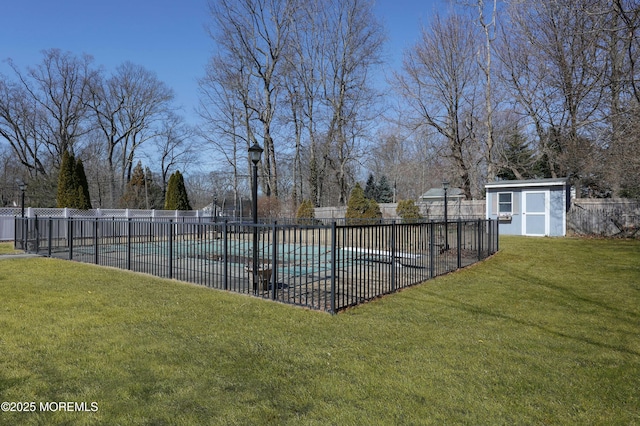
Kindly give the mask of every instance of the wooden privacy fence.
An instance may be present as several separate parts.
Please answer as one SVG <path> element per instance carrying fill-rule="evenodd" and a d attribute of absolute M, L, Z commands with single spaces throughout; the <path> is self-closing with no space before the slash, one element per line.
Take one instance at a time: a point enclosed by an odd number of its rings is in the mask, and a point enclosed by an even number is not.
<path fill-rule="evenodd" d="M 567 230 L 569 234 L 632 238 L 640 238 L 640 200 L 628 199 L 578 199 L 573 201 L 567 216 Z"/>
<path fill-rule="evenodd" d="M 448 220 L 455 220 L 460 219 L 464 220 L 483 219 L 486 217 L 485 200 L 462 200 L 456 199 L 448 202 Z M 444 202 L 440 201 L 435 201 L 431 202 L 421 202 L 415 203 L 424 219 L 440 221 L 444 219 Z M 346 214 L 347 207 L 344 206 L 340 207 L 319 207 L 315 208 L 315 215 L 316 219 L 325 220 L 332 220 L 344 218 Z M 396 212 L 397 203 L 380 203 L 379 205 L 383 218 L 388 219 L 400 219 Z"/>
<path fill-rule="evenodd" d="M 312 225 L 256 224 L 221 222 L 123 220 L 96 218 L 15 218 L 16 232 L 15 244 L 17 248 L 47 256 L 125 269 L 279 301 L 333 313 L 477 262 L 498 251 L 498 226 L 495 220 L 482 220 L 447 222 L 429 222 L 402 224 L 393 222 L 362 225 Z"/>

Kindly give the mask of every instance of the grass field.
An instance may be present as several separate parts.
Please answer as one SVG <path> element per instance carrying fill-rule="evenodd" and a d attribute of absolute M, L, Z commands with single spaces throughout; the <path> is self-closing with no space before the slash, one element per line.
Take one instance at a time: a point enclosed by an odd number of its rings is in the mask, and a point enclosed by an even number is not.
<path fill-rule="evenodd" d="M 23 253 L 19 250 L 15 250 L 12 243 L 0 243 L 0 255 L 13 254 Z"/>
<path fill-rule="evenodd" d="M 640 241 L 502 237 L 500 252 L 485 262 L 358 307 L 335 316 L 147 276 L 54 259 L 2 259 L 0 267 L 0 401 L 35 402 L 36 412 L 0 412 L 0 424 L 152 424 L 156 425 L 231 424 L 334 424 L 338 425 L 389 424 L 640 424 Z M 40 403 L 69 401 L 90 411 L 68 412 L 55 403 L 56 412 L 42 412 Z"/>

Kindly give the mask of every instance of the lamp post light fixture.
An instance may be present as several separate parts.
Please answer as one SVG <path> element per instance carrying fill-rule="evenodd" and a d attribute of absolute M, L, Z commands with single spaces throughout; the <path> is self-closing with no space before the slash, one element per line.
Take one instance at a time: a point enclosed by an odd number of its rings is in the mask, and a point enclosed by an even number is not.
<path fill-rule="evenodd" d="M 27 184 L 25 182 L 21 181 L 18 185 L 19 188 L 21 192 L 21 217 L 24 218 L 25 214 L 25 208 L 24 210 L 25 202 L 25 193 L 27 188 Z"/>
<path fill-rule="evenodd" d="M 449 183 L 446 179 L 442 181 L 442 186 L 444 193 L 444 210 L 445 232 L 445 245 L 444 249 L 447 250 L 449 249 L 448 238 L 448 207 L 447 192 L 449 187 Z"/>
<path fill-rule="evenodd" d="M 256 224 L 257 222 L 257 164 L 260 162 L 262 153 L 264 151 L 262 147 L 255 142 L 248 150 L 250 158 L 253 165 L 252 193 L 252 211 L 253 223 Z"/>
<path fill-rule="evenodd" d="M 257 205 L 257 195 L 258 181 L 257 166 L 260 161 L 263 149 L 256 141 L 248 150 L 249 156 L 253 165 L 252 194 L 252 204 L 253 232 L 253 261 L 252 265 L 253 285 L 254 293 L 257 293 L 258 263 L 257 255 L 258 256 L 257 244 L 258 234 L 257 224 L 258 222 Z"/>

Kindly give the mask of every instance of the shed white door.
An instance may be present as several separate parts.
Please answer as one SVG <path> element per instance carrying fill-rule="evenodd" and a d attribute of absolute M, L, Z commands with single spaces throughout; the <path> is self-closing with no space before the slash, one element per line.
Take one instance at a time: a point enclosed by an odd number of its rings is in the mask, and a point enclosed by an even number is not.
<path fill-rule="evenodd" d="M 522 212 L 523 216 L 522 227 L 523 225 L 522 234 L 530 236 L 544 236 L 549 235 L 550 220 L 549 213 L 549 202 L 550 196 L 549 191 L 523 191 L 522 204 Z"/>

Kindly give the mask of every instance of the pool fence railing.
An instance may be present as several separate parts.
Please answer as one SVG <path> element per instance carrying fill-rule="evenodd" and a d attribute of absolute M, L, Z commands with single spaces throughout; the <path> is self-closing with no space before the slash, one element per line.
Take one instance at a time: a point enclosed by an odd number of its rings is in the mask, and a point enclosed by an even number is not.
<path fill-rule="evenodd" d="M 139 218 L 15 217 L 14 246 L 18 249 L 45 256 L 141 272 L 160 277 L 180 280 L 218 289 L 246 294 L 332 313 L 423 282 L 483 260 L 498 251 L 498 222 L 494 220 L 425 221 L 408 223 L 393 220 L 359 224 L 349 222 L 311 223 L 291 221 L 253 224 L 244 222 L 214 221 L 210 218 L 198 218 L 194 220 L 158 218 L 151 220 Z"/>

